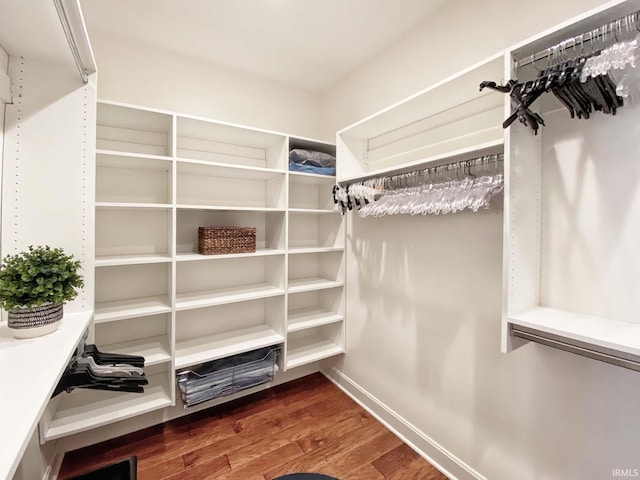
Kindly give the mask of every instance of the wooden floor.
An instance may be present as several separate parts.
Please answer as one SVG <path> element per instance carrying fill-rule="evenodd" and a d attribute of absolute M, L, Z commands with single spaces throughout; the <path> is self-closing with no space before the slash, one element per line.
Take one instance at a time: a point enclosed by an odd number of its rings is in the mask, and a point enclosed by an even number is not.
<path fill-rule="evenodd" d="M 446 480 L 446 478 L 320 374 L 314 374 L 242 399 L 231 402 L 126 436 L 66 454 L 59 478 L 65 479 L 132 455 L 138 457 L 138 480 L 161 480 L 165 479 L 270 480 L 281 475 L 298 472 L 322 473 L 343 480 L 405 479 L 410 480 Z"/>

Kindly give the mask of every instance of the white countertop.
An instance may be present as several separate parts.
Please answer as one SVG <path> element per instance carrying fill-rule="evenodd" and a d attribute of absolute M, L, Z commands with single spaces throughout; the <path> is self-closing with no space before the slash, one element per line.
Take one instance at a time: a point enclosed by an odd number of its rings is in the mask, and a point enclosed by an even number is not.
<path fill-rule="evenodd" d="M 31 339 L 14 339 L 5 322 L 0 325 L 0 479 L 12 478 L 20 462 L 25 449 L 55 388 L 77 345 L 93 316 L 93 311 L 65 314 L 58 330 L 48 335 Z"/>

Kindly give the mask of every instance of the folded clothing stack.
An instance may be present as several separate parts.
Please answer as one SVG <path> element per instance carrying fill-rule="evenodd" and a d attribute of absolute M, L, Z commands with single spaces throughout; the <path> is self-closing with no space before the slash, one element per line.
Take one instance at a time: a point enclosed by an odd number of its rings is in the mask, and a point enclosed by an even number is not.
<path fill-rule="evenodd" d="M 336 174 L 336 158 L 332 155 L 323 152 L 301 149 L 291 149 L 289 157 L 289 170 L 306 173 L 311 173 L 332 176 Z"/>

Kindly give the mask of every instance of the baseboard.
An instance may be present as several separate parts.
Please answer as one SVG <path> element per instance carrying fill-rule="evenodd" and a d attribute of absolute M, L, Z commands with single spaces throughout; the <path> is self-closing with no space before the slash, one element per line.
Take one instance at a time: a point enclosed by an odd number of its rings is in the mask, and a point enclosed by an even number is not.
<path fill-rule="evenodd" d="M 368 392 L 340 371 L 334 367 L 321 366 L 321 373 L 325 376 L 391 431 L 401 439 L 417 453 L 439 470 L 451 480 L 488 480 L 479 473 L 431 438 L 426 435 L 405 419 Z"/>

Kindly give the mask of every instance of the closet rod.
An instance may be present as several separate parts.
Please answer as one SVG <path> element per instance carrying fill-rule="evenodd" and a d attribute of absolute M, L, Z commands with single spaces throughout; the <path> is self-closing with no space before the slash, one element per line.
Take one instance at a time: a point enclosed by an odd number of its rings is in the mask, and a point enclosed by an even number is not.
<path fill-rule="evenodd" d="M 565 40 L 553 46 L 529 56 L 522 60 L 515 60 L 515 70 L 520 68 L 549 57 L 556 53 L 564 54 L 568 46 L 574 50 L 580 45 L 580 53 L 584 52 L 584 45 L 588 43 L 595 42 L 601 38 L 605 41 L 608 37 L 618 42 L 618 36 L 623 36 L 623 26 L 628 34 L 631 28 L 635 29 L 636 33 L 640 33 L 640 10 L 622 17 L 596 28 Z M 584 37 L 588 34 L 588 38 Z"/>
<path fill-rule="evenodd" d="M 512 336 L 582 356 L 596 360 L 636 371 L 640 371 L 640 362 L 629 358 L 625 358 L 619 355 L 619 352 L 614 352 L 605 348 L 598 350 L 594 349 L 593 346 L 587 346 L 581 342 L 577 341 L 570 343 L 562 337 L 515 325 L 511 323 L 511 334 Z"/>
<path fill-rule="evenodd" d="M 490 164 L 504 163 L 504 153 L 494 153 L 492 154 L 484 155 L 470 159 L 458 161 L 441 165 L 429 167 L 424 169 L 418 169 L 407 172 L 375 177 L 370 180 L 376 180 L 384 182 L 394 182 L 398 180 L 423 177 L 424 179 L 428 179 L 433 176 L 438 177 L 451 172 L 456 172 L 461 170 L 468 171 L 467 176 L 475 176 L 471 169 L 480 167 L 484 168 Z"/>

